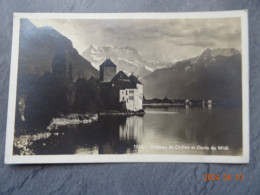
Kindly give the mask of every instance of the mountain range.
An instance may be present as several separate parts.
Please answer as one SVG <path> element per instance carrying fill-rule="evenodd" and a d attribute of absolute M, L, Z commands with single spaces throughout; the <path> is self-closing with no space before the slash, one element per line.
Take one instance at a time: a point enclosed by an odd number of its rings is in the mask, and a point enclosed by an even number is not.
<path fill-rule="evenodd" d="M 158 69 L 145 77 L 141 81 L 144 86 L 144 94 L 146 98 L 162 98 L 167 96 L 171 98 L 194 99 L 239 100 L 241 100 L 241 56 L 240 52 L 232 48 L 226 48 L 224 49 L 207 49 L 200 55 L 194 58 L 177 62 L 168 68 Z"/>
<path fill-rule="evenodd" d="M 110 45 L 107 45 L 99 47 L 95 45 L 91 44 L 82 54 L 83 57 L 91 62 L 94 67 L 99 70 L 99 67 L 106 58 L 110 58 L 117 66 L 117 71 L 122 70 L 128 74 L 130 74 L 129 75 L 133 73 L 139 77 L 140 78 L 142 78 L 147 75 L 154 71 L 156 69 L 160 67 L 166 67 L 172 64 L 170 63 L 172 62 L 163 62 L 159 60 L 155 61 L 156 60 L 150 60 L 146 57 L 139 51 L 135 48 L 131 46 L 123 46 L 119 47 Z"/>
<path fill-rule="evenodd" d="M 62 46 L 62 55 L 67 64 L 66 67 L 71 66 L 73 81 L 82 76 L 88 80 L 91 76 L 98 78 L 99 74 L 98 70 L 100 65 L 106 58 L 110 58 L 117 66 L 117 71 L 122 70 L 129 74 L 133 73 L 139 77 L 144 85 L 144 94 L 146 98 L 162 98 L 166 96 L 170 98 L 195 99 L 241 99 L 241 56 L 240 52 L 233 48 L 219 49 L 206 49 L 202 54 L 197 57 L 177 62 L 173 64 L 170 62 L 164 62 L 160 60 L 150 60 L 134 47 L 126 46 L 117 47 L 109 45 L 101 47 L 91 45 L 85 50 L 81 56 L 73 46 L 71 41 L 51 27 L 47 26 L 39 28 L 34 25 L 27 19 L 21 19 L 19 58 L 19 76 L 34 75 L 42 75 L 47 72 L 52 73 L 52 68 L 53 61 L 57 55 L 58 46 Z"/>
<path fill-rule="evenodd" d="M 21 19 L 20 41 L 19 56 L 19 76 L 34 75 L 42 75 L 47 72 L 52 73 L 52 66 L 53 60 L 56 54 L 57 54 L 58 46 L 62 46 L 63 50 L 63 56 L 67 64 L 67 68 L 70 63 L 72 67 L 72 71 L 73 81 L 80 77 L 84 77 L 88 79 L 93 76 L 94 77 L 98 77 L 99 73 L 91 64 L 91 63 L 78 54 L 77 50 L 73 46 L 71 40 L 70 40 L 58 32 L 54 29 L 48 26 L 38 28 L 27 19 Z"/>

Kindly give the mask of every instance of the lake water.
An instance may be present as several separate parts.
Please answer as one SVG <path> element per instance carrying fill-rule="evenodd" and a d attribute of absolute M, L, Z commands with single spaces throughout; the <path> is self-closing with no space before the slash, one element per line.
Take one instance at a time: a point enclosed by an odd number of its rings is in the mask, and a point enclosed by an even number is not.
<path fill-rule="evenodd" d="M 170 107 L 160 108 L 148 107 L 144 109 L 146 113 L 143 117 L 137 116 L 107 116 L 99 117 L 98 121 L 90 124 L 62 126 L 52 132 L 52 134 L 49 138 L 42 140 L 38 140 L 33 143 L 31 147 L 35 154 L 124 154 L 128 153 L 149 154 L 192 154 L 221 155 L 241 155 L 242 151 L 242 131 L 241 108 L 223 107 L 204 108 L 200 107 L 187 109 L 183 108 Z"/>

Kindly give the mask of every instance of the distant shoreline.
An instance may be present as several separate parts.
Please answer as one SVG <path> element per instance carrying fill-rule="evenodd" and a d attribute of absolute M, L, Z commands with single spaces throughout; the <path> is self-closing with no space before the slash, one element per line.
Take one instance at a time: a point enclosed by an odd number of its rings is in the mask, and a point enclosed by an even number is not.
<path fill-rule="evenodd" d="M 143 106 L 185 106 L 186 104 L 171 103 L 144 103 Z"/>

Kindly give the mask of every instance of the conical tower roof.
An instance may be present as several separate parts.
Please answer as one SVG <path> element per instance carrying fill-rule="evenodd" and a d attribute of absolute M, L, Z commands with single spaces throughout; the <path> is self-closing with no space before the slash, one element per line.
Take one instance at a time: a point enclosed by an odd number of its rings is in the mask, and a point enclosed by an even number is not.
<path fill-rule="evenodd" d="M 99 66 L 102 67 L 115 67 L 116 69 L 116 65 L 109 59 L 107 59 Z"/>

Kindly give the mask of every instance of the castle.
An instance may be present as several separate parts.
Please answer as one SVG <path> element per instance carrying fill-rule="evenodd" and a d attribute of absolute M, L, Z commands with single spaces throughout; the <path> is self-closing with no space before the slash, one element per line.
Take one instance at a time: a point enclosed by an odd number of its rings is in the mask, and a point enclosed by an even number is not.
<path fill-rule="evenodd" d="M 121 109 L 119 110 L 125 109 L 131 111 L 138 111 L 143 109 L 143 86 L 136 76 L 132 75 L 128 76 L 122 71 L 117 72 L 116 70 L 117 66 L 109 59 L 106 59 L 100 66 L 100 75 L 99 80 L 102 91 L 102 95 L 105 105 L 106 109 Z"/>

